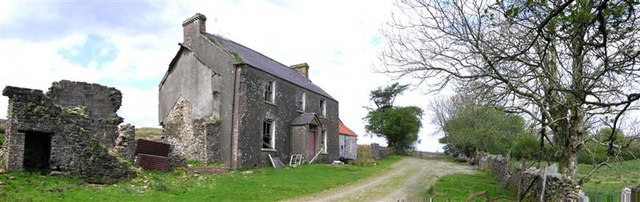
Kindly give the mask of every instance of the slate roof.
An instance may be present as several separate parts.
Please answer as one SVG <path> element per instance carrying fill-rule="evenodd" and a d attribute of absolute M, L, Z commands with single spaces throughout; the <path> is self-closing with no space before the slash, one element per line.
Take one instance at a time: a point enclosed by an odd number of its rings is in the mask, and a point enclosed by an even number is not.
<path fill-rule="evenodd" d="M 335 101 L 335 99 L 321 88 L 314 84 L 307 78 L 305 76 L 283 64 L 276 61 L 258 52 L 244 46 L 231 40 L 215 35 L 207 33 L 201 33 L 206 37 L 214 41 L 219 42 L 221 46 L 229 52 L 241 58 L 241 61 L 255 68 L 292 83 L 306 89 L 324 96 Z"/>
<path fill-rule="evenodd" d="M 305 125 L 310 123 L 315 124 L 321 124 L 321 123 L 315 113 L 304 113 L 295 118 L 292 122 L 291 125 Z"/>
<path fill-rule="evenodd" d="M 341 121 L 339 123 L 339 134 L 349 136 L 357 137 L 357 134 L 350 129 Z"/>

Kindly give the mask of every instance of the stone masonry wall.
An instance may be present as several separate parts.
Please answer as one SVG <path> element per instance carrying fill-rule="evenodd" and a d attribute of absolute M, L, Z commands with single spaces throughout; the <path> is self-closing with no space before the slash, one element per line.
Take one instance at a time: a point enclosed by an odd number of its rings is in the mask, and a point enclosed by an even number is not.
<path fill-rule="evenodd" d="M 200 161 L 204 163 L 209 163 L 220 159 L 219 125 L 220 121 L 213 117 L 194 119 L 192 109 L 191 103 L 180 97 L 174 107 L 170 112 L 164 124 L 164 131 L 163 135 L 168 143 L 172 145 L 172 155 L 186 159 Z"/>
<path fill-rule="evenodd" d="M 542 199 L 545 201 L 584 201 L 586 197 L 574 180 L 566 178 L 558 173 L 554 166 L 544 169 L 539 169 L 532 167 L 524 170 L 520 168 L 513 168 L 509 166 L 508 159 L 500 155 L 493 155 L 481 153 L 477 156 L 478 166 L 481 168 L 489 171 L 500 182 L 502 186 L 523 192 L 531 185 L 530 189 L 525 198 L 531 201 L 536 201 Z"/>
<path fill-rule="evenodd" d="M 123 122 L 123 118 L 117 115 L 117 111 L 120 107 L 122 103 L 122 95 L 120 91 L 112 87 L 108 87 L 97 84 L 91 84 L 83 82 L 78 82 L 63 80 L 58 82 L 54 82 L 52 86 L 46 94 L 50 98 L 59 106 L 69 108 L 75 108 L 79 110 L 83 110 L 86 115 L 93 120 L 85 129 L 92 131 L 97 140 L 104 146 L 108 148 L 112 148 L 117 137 L 118 125 Z"/>
<path fill-rule="evenodd" d="M 9 97 L 8 114 L 8 128 L 6 132 L 6 141 L 2 148 L 4 155 L 3 161 L 7 170 L 22 170 L 25 154 L 25 138 L 27 134 L 44 135 L 51 135 L 49 162 L 40 162 L 44 165 L 48 164 L 44 171 L 53 171 L 71 175 L 78 176 L 86 181 L 94 183 L 110 183 L 127 177 L 129 173 L 126 162 L 117 158 L 109 152 L 100 140 L 93 129 L 97 128 L 101 122 L 89 116 L 85 107 L 78 106 L 70 107 L 63 107 L 39 90 L 30 89 L 7 86 L 3 91 L 3 95 Z M 98 84 L 75 83 L 82 86 Z M 109 145 L 113 146 L 113 142 Z"/>

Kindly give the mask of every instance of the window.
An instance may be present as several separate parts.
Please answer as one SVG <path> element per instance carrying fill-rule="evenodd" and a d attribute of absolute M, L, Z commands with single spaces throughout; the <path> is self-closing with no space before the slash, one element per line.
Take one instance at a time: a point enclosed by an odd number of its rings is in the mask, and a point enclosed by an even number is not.
<path fill-rule="evenodd" d="M 267 120 L 263 122 L 263 130 L 262 137 L 263 141 L 262 148 L 264 150 L 275 150 L 275 125 L 273 121 L 274 120 Z"/>
<path fill-rule="evenodd" d="M 265 101 L 269 102 L 274 103 L 275 93 L 275 82 L 273 81 L 267 81 L 265 85 L 264 92 L 264 101 Z"/>
<path fill-rule="evenodd" d="M 297 108 L 299 111 L 303 111 L 305 110 L 306 94 L 304 92 L 300 91 L 299 91 L 296 98 L 296 104 Z"/>
<path fill-rule="evenodd" d="M 327 131 L 325 130 L 323 130 L 321 134 L 320 142 L 321 146 L 322 150 L 323 149 L 322 153 L 325 154 L 327 153 Z"/>
<path fill-rule="evenodd" d="M 326 117 L 326 104 L 325 100 L 320 100 L 320 112 L 322 117 Z"/>

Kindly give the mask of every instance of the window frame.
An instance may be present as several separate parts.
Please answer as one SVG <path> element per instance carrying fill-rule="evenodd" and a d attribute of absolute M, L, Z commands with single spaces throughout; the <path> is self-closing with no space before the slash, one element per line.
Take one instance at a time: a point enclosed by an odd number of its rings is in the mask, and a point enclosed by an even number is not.
<path fill-rule="evenodd" d="M 322 155 L 323 154 L 327 154 L 328 152 L 327 153 L 328 148 L 327 135 L 327 130 L 322 130 L 321 135 L 321 145 L 323 149 Z"/>
<path fill-rule="evenodd" d="M 321 117 L 326 117 L 326 101 L 325 99 L 321 99 L 320 102 L 320 111 Z"/>
<path fill-rule="evenodd" d="M 306 109 L 306 93 L 303 91 L 298 91 L 298 94 L 296 96 L 296 107 L 298 111 L 304 112 Z"/>
<path fill-rule="evenodd" d="M 262 139 L 262 144 L 261 149 L 264 151 L 276 151 L 275 143 L 276 135 L 275 131 L 276 129 L 275 124 L 276 122 L 274 120 L 270 119 L 265 119 L 263 122 L 262 131 L 262 135 L 261 133 Z M 269 133 L 270 137 L 269 144 L 270 147 L 265 148 L 265 135 L 267 134 L 265 130 L 266 126 L 264 125 L 269 124 Z"/>
<path fill-rule="evenodd" d="M 264 91 L 263 96 L 264 101 L 270 103 L 275 104 L 275 100 L 276 82 L 272 80 L 270 80 L 266 82 L 263 88 Z"/>

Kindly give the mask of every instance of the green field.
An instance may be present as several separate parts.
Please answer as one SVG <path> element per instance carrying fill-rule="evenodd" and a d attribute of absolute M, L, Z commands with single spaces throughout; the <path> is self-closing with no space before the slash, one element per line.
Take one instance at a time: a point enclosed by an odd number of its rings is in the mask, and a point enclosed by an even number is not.
<path fill-rule="evenodd" d="M 427 199 L 431 198 L 435 201 L 464 201 L 470 194 L 486 191 L 491 201 L 499 198 L 507 201 L 516 200 L 516 193 L 511 192 L 502 188 L 496 180 L 487 172 L 481 171 L 473 174 L 456 174 L 444 176 L 438 179 L 433 187 L 428 192 L 424 194 L 424 198 Z M 487 199 L 485 195 L 473 197 L 474 201 L 483 201 Z"/>
<path fill-rule="evenodd" d="M 162 128 L 155 128 L 147 127 L 143 127 L 141 128 L 136 128 L 135 133 L 136 131 L 136 139 L 141 139 L 152 140 L 156 141 L 160 140 L 163 130 Z"/>
<path fill-rule="evenodd" d="M 611 168 L 607 167 L 602 167 L 595 172 L 583 186 L 583 191 L 592 198 L 595 196 L 606 196 L 619 195 L 622 188 L 633 185 L 636 186 L 640 185 L 640 159 L 614 163 L 611 164 Z M 583 164 L 579 164 L 579 176 L 580 178 L 588 173 L 593 169 L 593 165 Z"/>
<path fill-rule="evenodd" d="M 0 174 L 0 199 L 7 201 L 136 201 L 270 201 L 290 198 L 305 195 L 352 182 L 390 169 L 391 164 L 402 158 L 393 156 L 373 166 L 363 167 L 348 165 L 335 166 L 324 164 L 305 165 L 295 168 L 274 169 L 269 167 L 255 169 L 248 171 L 231 171 L 221 174 L 198 174 L 189 172 L 184 169 L 178 169 L 168 173 L 149 172 L 139 171 L 137 177 L 127 181 L 111 185 L 96 185 L 84 183 L 77 179 L 55 176 L 45 176 L 23 172 Z"/>

